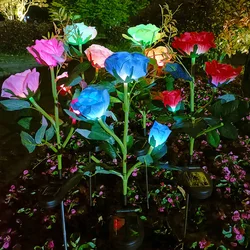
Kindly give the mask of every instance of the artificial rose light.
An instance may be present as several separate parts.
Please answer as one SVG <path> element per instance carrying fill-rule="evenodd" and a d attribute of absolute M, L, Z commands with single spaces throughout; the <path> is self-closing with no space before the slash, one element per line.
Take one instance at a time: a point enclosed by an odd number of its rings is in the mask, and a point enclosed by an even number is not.
<path fill-rule="evenodd" d="M 189 55 L 193 52 L 197 55 L 205 53 L 211 48 L 215 48 L 216 46 L 214 42 L 215 38 L 213 33 L 211 32 L 207 32 L 203 31 L 201 32 L 186 32 L 180 35 L 180 37 L 174 37 L 174 40 L 172 44 L 172 47 L 176 49 Z M 197 46 L 197 51 L 195 51 L 195 46 Z"/>
<path fill-rule="evenodd" d="M 37 90 L 39 86 L 39 79 L 40 73 L 36 71 L 35 67 L 32 71 L 30 69 L 23 71 L 25 72 L 14 74 L 16 75 L 12 75 L 3 82 L 2 89 L 1 97 L 4 97 L 12 99 L 18 99 L 18 97 L 23 98 L 27 98 L 29 94 L 34 94 Z M 6 90 L 10 90 L 13 94 L 10 93 Z M 31 91 L 32 93 L 28 92 Z M 14 94 L 15 96 L 12 95 Z"/>
<path fill-rule="evenodd" d="M 103 89 L 99 88 L 96 86 L 88 86 L 87 88 L 83 89 L 77 99 L 72 100 L 71 104 L 70 104 L 73 111 L 76 114 L 80 117 L 83 117 L 89 120 L 95 120 L 103 116 L 106 112 L 110 102 L 110 97 L 108 92 L 107 89 Z"/>
<path fill-rule="evenodd" d="M 97 33 L 97 30 L 94 28 L 96 27 L 86 26 L 83 22 L 81 23 L 75 23 L 71 25 L 67 25 L 64 29 L 65 38 L 66 42 L 72 45 L 78 45 L 76 46 L 82 45 L 86 43 L 90 40 L 92 40 L 96 37 Z"/>
<path fill-rule="evenodd" d="M 170 107 L 173 112 L 176 111 L 176 107 L 177 107 L 181 100 L 181 90 L 173 90 L 171 91 L 163 91 L 162 94 L 163 96 L 163 100 L 162 100 L 165 107 L 168 106 Z"/>
<path fill-rule="evenodd" d="M 40 64 L 51 67 L 54 67 L 63 63 L 66 59 L 63 54 L 64 54 L 64 46 L 62 41 L 58 41 L 56 38 L 52 38 L 47 40 L 46 39 L 38 40 L 35 41 L 35 45 L 28 47 L 27 48 L 28 52 L 32 54 L 37 62 Z"/>
<path fill-rule="evenodd" d="M 146 24 L 148 25 L 141 24 L 136 26 L 128 28 L 128 34 L 133 38 L 130 38 L 135 44 L 142 45 L 145 47 L 147 46 L 151 46 L 151 45 L 162 37 L 162 35 L 160 32 L 160 28 L 152 24 Z"/>
<path fill-rule="evenodd" d="M 166 125 L 159 123 L 156 120 L 150 130 L 148 140 L 149 144 L 153 147 L 156 147 L 162 145 L 164 143 L 165 143 L 171 132 L 171 130 Z"/>
<path fill-rule="evenodd" d="M 84 51 L 89 61 L 91 62 L 92 66 L 99 69 L 99 68 L 103 68 L 105 67 L 104 64 L 105 60 L 111 55 L 114 53 L 112 51 L 108 49 L 103 46 L 95 44 L 92 44 L 91 46 Z"/>
<path fill-rule="evenodd" d="M 155 48 L 149 48 L 145 50 L 145 54 L 147 57 L 155 59 L 157 61 L 157 65 L 160 67 L 162 67 L 171 60 L 172 57 L 167 48 L 163 46 L 159 46 Z"/>
<path fill-rule="evenodd" d="M 213 60 L 213 61 L 205 63 L 205 70 L 207 74 L 211 79 L 211 83 L 216 87 L 220 86 L 219 85 L 228 83 L 236 78 L 240 73 L 242 69 L 242 67 L 239 67 L 235 68 L 228 64 L 222 64 L 218 62 L 215 60 Z"/>
<path fill-rule="evenodd" d="M 147 72 L 147 68 L 149 61 L 147 57 L 140 53 L 134 52 L 135 53 L 123 52 L 117 52 L 115 53 L 114 53 L 109 57 L 105 60 L 105 68 L 109 73 L 118 78 L 118 80 L 122 81 L 123 82 L 129 82 L 133 80 L 137 80 L 142 77 L 146 76 Z"/>

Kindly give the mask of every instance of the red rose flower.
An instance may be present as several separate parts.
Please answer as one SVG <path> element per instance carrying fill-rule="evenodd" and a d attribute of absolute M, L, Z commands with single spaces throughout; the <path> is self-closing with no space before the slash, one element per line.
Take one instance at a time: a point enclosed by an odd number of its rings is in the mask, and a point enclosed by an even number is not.
<path fill-rule="evenodd" d="M 211 82 L 214 86 L 219 87 L 217 86 L 224 83 L 228 83 L 236 78 L 240 73 L 242 69 L 242 67 L 239 67 L 235 68 L 228 64 L 223 64 L 219 63 L 215 60 L 213 60 L 213 61 L 205 63 L 205 70 L 207 74 L 211 79 Z"/>
<path fill-rule="evenodd" d="M 207 32 L 203 31 L 201 32 L 186 32 L 180 35 L 180 37 L 174 37 L 174 40 L 172 44 L 172 47 L 177 49 L 178 50 L 183 53 L 184 52 L 189 55 L 193 52 L 196 44 L 198 46 L 196 53 L 197 55 L 205 53 L 211 48 L 217 47 L 216 46 L 214 42 L 214 34 L 211 32 Z"/>
<path fill-rule="evenodd" d="M 170 91 L 164 91 L 162 92 L 163 98 L 163 100 L 162 100 L 165 107 L 168 106 L 170 107 L 173 112 L 176 111 L 176 108 L 179 103 L 181 100 L 181 91 L 179 90 L 174 90 Z"/>

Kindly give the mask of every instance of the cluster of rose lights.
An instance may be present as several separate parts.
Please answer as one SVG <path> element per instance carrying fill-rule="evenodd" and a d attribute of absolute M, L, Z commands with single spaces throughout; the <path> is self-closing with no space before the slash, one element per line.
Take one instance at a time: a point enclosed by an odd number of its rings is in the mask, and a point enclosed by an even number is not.
<path fill-rule="evenodd" d="M 143 53 L 133 52 L 113 52 L 102 46 L 93 44 L 83 52 L 96 70 L 104 69 L 116 78 L 117 82 L 123 83 L 124 89 L 124 109 L 127 116 L 125 114 L 125 123 L 128 123 L 128 112 L 129 108 L 128 91 L 128 85 L 132 82 L 139 82 L 141 77 L 146 79 L 152 58 L 164 74 L 171 74 L 175 79 L 181 76 L 188 81 L 194 81 L 193 77 L 184 71 L 183 67 L 179 63 L 171 61 L 172 57 L 167 46 L 162 46 L 154 47 L 157 42 L 162 40 L 163 34 L 159 28 L 151 24 L 145 25 L 141 24 L 128 29 L 129 36 L 123 35 L 126 39 L 130 39 L 136 45 L 141 46 Z M 66 142 L 62 143 L 59 134 L 58 93 L 65 95 L 72 90 L 70 86 L 57 86 L 58 80 L 63 77 L 69 77 L 65 71 L 62 75 L 55 75 L 54 68 L 63 64 L 66 60 L 66 54 L 64 43 L 79 46 L 79 51 L 83 54 L 81 50 L 82 45 L 95 38 L 97 34 L 95 27 L 89 27 L 80 22 L 72 25 L 68 25 L 64 30 L 65 34 L 64 41 L 59 40 L 55 37 L 47 40 L 36 40 L 35 45 L 26 48 L 34 57 L 38 63 L 49 67 L 51 72 L 52 92 L 55 102 L 55 118 L 47 114 L 36 102 L 33 98 L 39 87 L 39 73 L 34 69 L 25 71 L 11 76 L 3 82 L 1 96 L 13 100 L 18 100 L 22 101 L 22 108 L 29 108 L 31 103 L 43 116 L 49 120 L 54 127 L 57 137 L 58 149 L 65 146 Z M 121 141 L 110 129 L 105 123 L 104 117 L 109 113 L 107 110 L 110 104 L 110 96 L 108 90 L 101 87 L 97 84 L 91 84 L 83 89 L 79 95 L 73 99 L 70 105 L 70 110 L 68 113 L 74 120 L 97 120 L 105 131 L 113 137 L 119 145 L 123 154 L 123 163 L 126 164 L 127 148 L 127 144 L 126 140 Z M 186 32 L 179 37 L 174 37 L 172 47 L 176 49 L 184 55 L 194 59 L 200 54 L 206 53 L 209 49 L 215 47 L 213 34 L 209 32 Z M 235 69 L 230 65 L 222 64 L 214 60 L 205 64 L 205 70 L 213 87 L 218 87 L 233 80 L 241 71 L 240 67 Z M 148 140 L 151 147 L 155 148 L 164 144 L 171 132 L 168 126 L 159 123 L 155 121 L 150 131 Z M 170 111 L 175 112 L 179 110 L 181 99 L 181 90 L 173 90 L 171 91 L 164 91 L 154 98 L 162 101 L 165 107 L 168 107 Z M 10 111 L 9 103 L 5 101 L 0 102 Z M 125 131 L 123 136 L 127 136 L 128 131 Z M 126 181 L 128 177 L 125 171 Z M 14 103 L 18 106 L 18 101 Z M 132 173 L 133 168 L 128 174 Z"/>

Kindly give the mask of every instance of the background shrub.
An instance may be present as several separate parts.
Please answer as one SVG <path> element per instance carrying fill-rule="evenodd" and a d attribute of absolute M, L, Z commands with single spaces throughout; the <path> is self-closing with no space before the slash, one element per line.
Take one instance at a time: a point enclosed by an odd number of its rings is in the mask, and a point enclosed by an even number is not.
<path fill-rule="evenodd" d="M 89 25 L 95 26 L 99 32 L 103 32 L 114 27 L 120 26 L 128 21 L 130 17 L 135 15 L 149 4 L 149 0 L 136 0 L 138 1 L 130 0 L 122 0 L 124 1 L 116 0 L 91 0 L 93 1 L 85 0 L 53 0 L 49 8 L 50 13 L 56 12 L 60 8 L 65 8 L 67 12 L 73 15 L 80 15 L 83 22 Z M 53 14 L 52 17 L 53 20 Z"/>
<path fill-rule="evenodd" d="M 32 45 L 36 39 L 40 39 L 44 36 L 47 36 L 48 31 L 52 31 L 53 27 L 52 23 L 26 23 L 18 21 L 12 20 L 8 20 L 0 22 L 0 53 L 11 54 L 21 54 L 26 52 L 26 47 Z"/>

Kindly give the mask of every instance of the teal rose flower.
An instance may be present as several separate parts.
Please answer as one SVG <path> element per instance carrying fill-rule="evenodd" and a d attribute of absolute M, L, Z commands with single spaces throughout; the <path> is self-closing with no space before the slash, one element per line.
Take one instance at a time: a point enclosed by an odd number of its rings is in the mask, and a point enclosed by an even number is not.
<path fill-rule="evenodd" d="M 77 99 L 72 100 L 71 105 L 70 104 L 72 111 L 80 117 L 83 117 L 89 120 L 95 120 L 103 116 L 106 112 L 110 102 L 110 96 L 107 90 L 97 87 L 90 86 L 82 90 L 82 91 Z"/>
<path fill-rule="evenodd" d="M 162 37 L 162 35 L 160 32 L 160 28 L 152 24 L 146 24 L 148 25 L 141 24 L 136 26 L 128 28 L 128 34 L 132 37 L 126 37 L 128 36 L 124 35 L 125 38 L 132 40 L 135 44 L 144 46 L 145 47 L 151 46 L 154 43 Z"/>
<path fill-rule="evenodd" d="M 169 136 L 171 132 L 171 131 L 168 127 L 168 126 L 162 124 L 155 121 L 151 129 L 149 134 L 148 141 L 151 146 L 155 148 L 164 143 L 165 143 Z"/>
<path fill-rule="evenodd" d="M 107 71 L 114 76 L 119 80 L 123 82 L 129 82 L 133 80 L 137 80 L 142 77 L 144 77 L 147 73 L 147 67 L 149 62 L 149 58 L 148 58 L 142 54 L 134 52 L 135 53 L 123 52 L 116 52 L 110 56 L 106 59 L 104 64 Z"/>
<path fill-rule="evenodd" d="M 65 39 L 68 44 L 75 45 L 82 45 L 86 43 L 90 40 L 92 40 L 96 37 L 97 33 L 97 30 L 94 28 L 96 27 L 86 26 L 83 22 L 81 23 L 76 23 L 72 25 L 67 25 L 64 29 Z"/>

